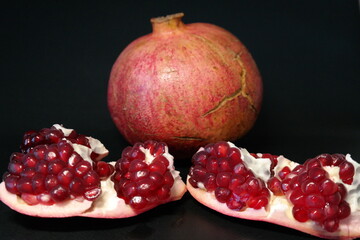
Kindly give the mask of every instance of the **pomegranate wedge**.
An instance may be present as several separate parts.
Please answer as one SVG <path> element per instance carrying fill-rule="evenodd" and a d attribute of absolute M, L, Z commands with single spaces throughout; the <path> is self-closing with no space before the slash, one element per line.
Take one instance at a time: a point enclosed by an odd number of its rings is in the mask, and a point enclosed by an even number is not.
<path fill-rule="evenodd" d="M 214 144 L 210 144 L 200 149 L 192 158 L 193 165 L 190 170 L 187 180 L 187 187 L 191 195 L 202 204 L 214 210 L 229 216 L 252 220 L 264 221 L 295 229 L 319 237 L 333 239 L 352 239 L 360 237 L 360 164 L 354 161 L 350 155 L 334 154 L 323 154 L 308 160 L 302 165 L 289 160 L 282 156 L 277 156 L 269 154 L 251 154 L 246 149 L 240 148 L 229 142 L 219 142 Z"/>
<path fill-rule="evenodd" d="M 39 131 L 29 131 L 25 133 L 20 152 L 13 153 L 10 158 L 8 170 L 3 176 L 3 181 L 0 185 L 0 200 L 11 208 L 23 214 L 42 217 L 63 217 L 80 216 L 110 218 L 120 218 L 134 216 L 166 202 L 180 199 L 185 192 L 185 185 L 173 165 L 173 158 L 168 152 L 166 144 L 151 141 L 125 149 L 123 157 L 116 162 L 108 163 L 100 160 L 109 153 L 101 142 L 93 138 L 78 134 L 74 130 L 65 128 L 56 123 L 53 127 L 43 129 Z M 141 169 L 131 169 L 132 173 L 122 174 L 126 162 L 135 162 L 141 165 Z M 125 195 L 120 193 L 125 181 L 133 183 L 132 196 L 125 191 Z M 149 172 L 148 176 L 138 172 Z M 155 159 L 161 159 L 160 163 Z"/>

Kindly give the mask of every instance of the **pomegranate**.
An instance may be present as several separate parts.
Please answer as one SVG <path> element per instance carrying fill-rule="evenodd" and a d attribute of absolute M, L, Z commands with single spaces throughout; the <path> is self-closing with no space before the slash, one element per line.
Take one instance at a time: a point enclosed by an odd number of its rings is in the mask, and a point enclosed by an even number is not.
<path fill-rule="evenodd" d="M 245 219 L 265 221 L 281 225 L 323 238 L 336 239 L 352 239 L 360 237 L 360 164 L 353 160 L 350 155 L 334 154 L 322 154 L 314 158 L 306 160 L 304 164 L 299 164 L 284 157 L 268 154 L 253 154 L 242 148 L 238 148 L 230 142 L 219 142 L 209 144 L 199 149 L 192 159 L 192 164 L 187 180 L 187 187 L 191 195 L 197 200 L 206 206 L 226 215 Z"/>
<path fill-rule="evenodd" d="M 13 209 L 24 214 L 42 217 L 61 217 L 80 216 L 110 218 L 118 218 L 134 216 L 161 204 L 174 200 L 180 199 L 184 193 L 186 188 L 173 164 L 173 157 L 169 154 L 166 144 L 153 141 L 149 141 L 143 144 L 139 143 L 124 150 L 122 158 L 115 162 L 108 163 L 100 160 L 107 155 L 108 151 L 99 140 L 78 133 L 71 129 L 67 129 L 56 123 L 50 128 L 45 128 L 39 131 L 29 131 L 24 134 L 23 142 L 20 148 L 22 152 L 16 152 L 11 155 L 8 170 L 3 176 L 3 181 L 0 185 L 0 200 Z M 134 186 L 131 197 L 125 190 L 125 196 L 122 192 L 124 188 L 129 189 L 123 182 Z M 135 169 L 132 163 L 129 171 L 125 172 L 124 163 L 136 162 Z M 148 175 L 140 174 L 147 171 Z"/>
<path fill-rule="evenodd" d="M 194 154 L 197 148 L 211 142 L 223 140 L 235 140 L 247 133 L 252 127 L 260 110 L 262 98 L 262 81 L 257 67 L 252 57 L 246 48 L 234 35 L 220 27 L 211 24 L 203 23 L 184 24 L 181 19 L 183 14 L 180 13 L 151 19 L 153 32 L 137 39 L 128 45 L 121 53 L 114 64 L 110 76 L 108 87 L 108 105 L 113 121 L 122 134 L 130 143 L 141 142 L 151 139 L 166 142 L 173 153 L 179 158 L 189 153 Z"/>

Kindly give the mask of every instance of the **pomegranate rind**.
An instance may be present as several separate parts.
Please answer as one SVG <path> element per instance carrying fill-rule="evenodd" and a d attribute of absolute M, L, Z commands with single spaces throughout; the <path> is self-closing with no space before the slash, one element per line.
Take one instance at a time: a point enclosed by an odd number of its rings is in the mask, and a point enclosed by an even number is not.
<path fill-rule="evenodd" d="M 60 203 L 56 203 L 52 205 L 44 205 L 40 204 L 34 205 L 29 205 L 22 200 L 18 195 L 10 193 L 6 189 L 5 184 L 3 181 L 0 185 L 0 200 L 12 209 L 18 212 L 23 214 L 37 217 L 60 218 L 75 216 L 80 215 L 88 209 L 89 209 L 94 202 L 83 199 L 79 200 L 81 199 L 68 200 Z"/>

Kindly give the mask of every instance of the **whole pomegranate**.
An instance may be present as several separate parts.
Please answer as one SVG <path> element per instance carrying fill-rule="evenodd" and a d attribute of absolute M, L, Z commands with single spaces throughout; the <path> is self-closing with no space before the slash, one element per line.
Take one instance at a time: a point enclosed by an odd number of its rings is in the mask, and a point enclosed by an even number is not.
<path fill-rule="evenodd" d="M 119 130 L 130 143 L 151 139 L 166 142 L 173 153 L 180 157 L 179 153 L 194 153 L 197 148 L 211 142 L 222 140 L 235 140 L 247 133 L 252 127 L 259 113 L 262 99 L 262 80 L 255 62 L 245 46 L 231 33 L 217 26 L 205 23 L 184 24 L 181 20 L 183 13 L 151 19 L 153 32 L 139 38 L 126 47 L 113 65 L 108 86 L 108 105 L 113 120 Z"/>

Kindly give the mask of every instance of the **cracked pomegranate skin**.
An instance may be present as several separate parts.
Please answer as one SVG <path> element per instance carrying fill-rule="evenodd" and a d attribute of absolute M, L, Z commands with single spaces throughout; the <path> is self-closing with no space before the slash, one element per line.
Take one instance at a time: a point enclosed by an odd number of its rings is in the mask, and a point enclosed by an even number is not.
<path fill-rule="evenodd" d="M 248 50 L 234 35 L 220 27 L 211 24 L 203 23 L 184 24 L 181 20 L 182 14 L 174 14 L 164 17 L 151 19 L 153 32 L 137 39 L 128 45 L 121 53 L 114 64 L 110 76 L 108 87 L 108 105 L 113 121 L 124 137 L 131 143 L 152 139 L 166 142 L 173 153 L 194 153 L 197 148 L 211 142 L 222 140 L 236 140 L 248 132 L 255 122 L 261 107 L 262 95 L 262 80 L 256 64 Z"/>

